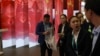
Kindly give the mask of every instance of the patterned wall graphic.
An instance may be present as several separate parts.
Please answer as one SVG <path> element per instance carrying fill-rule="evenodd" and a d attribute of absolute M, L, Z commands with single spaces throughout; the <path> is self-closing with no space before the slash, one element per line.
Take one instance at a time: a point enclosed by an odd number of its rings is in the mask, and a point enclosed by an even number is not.
<path fill-rule="evenodd" d="M 58 27 L 60 23 L 60 16 L 63 12 L 63 0 L 55 0 L 55 33 L 56 41 L 58 41 L 58 33 L 57 35 L 58 31 Z"/>
<path fill-rule="evenodd" d="M 13 10 L 12 12 L 13 8 L 13 5 L 12 7 L 11 1 L 7 1 L 3 0 L 1 4 L 1 14 L 2 12 L 1 17 L 1 22 L 2 26 L 1 24 L 2 28 L 8 28 L 9 30 L 8 31 L 3 33 L 3 39 L 7 39 L 12 38 L 11 32 L 12 30 L 12 26 L 13 22 L 12 24 L 12 19 L 14 15 L 13 14 Z"/>
<path fill-rule="evenodd" d="M 36 39 L 35 29 L 36 27 L 36 22 L 35 18 L 36 20 L 37 8 L 37 4 L 35 0 L 28 0 L 28 16 L 29 22 L 28 20 L 29 28 L 29 33 L 30 41 L 35 41 Z"/>
<path fill-rule="evenodd" d="M 1 3 L 1 28 L 3 29 L 7 28 L 5 29 L 8 29 L 8 31 L 2 33 L 2 39 L 5 40 L 9 40 L 9 42 L 5 41 L 2 42 L 9 44 L 7 45 L 9 46 L 15 45 L 15 42 L 13 42 L 13 44 L 11 39 L 15 38 L 14 28 L 15 30 L 14 25 L 14 2 L 9 0 L 2 0 Z M 4 47 L 6 44 L 3 44 Z"/>
<path fill-rule="evenodd" d="M 72 16 L 73 16 L 74 8 L 74 0 L 67 0 L 67 7 L 68 13 L 67 11 L 68 19 Z"/>
<path fill-rule="evenodd" d="M 8 30 L 9 31 L 5 32 L 2 33 L 2 37 L 3 41 L 2 41 L 4 45 L 3 44 L 4 49 L 6 44 L 7 45 L 8 43 L 8 46 L 5 47 L 7 47 L 11 46 L 16 45 L 16 47 L 20 47 L 22 46 L 27 45 L 31 42 L 37 42 L 38 38 L 39 37 L 35 34 L 36 28 L 37 23 L 43 20 L 43 15 L 47 13 L 50 14 L 51 18 L 50 19 L 51 23 L 54 15 L 52 14 L 55 13 L 55 27 L 54 25 L 55 29 L 55 33 L 56 41 L 58 40 L 57 32 L 59 23 L 60 23 L 60 16 L 63 12 L 63 5 L 64 1 L 63 3 L 64 0 L 0 0 L 1 6 L 0 4 L 1 8 L 0 11 L 1 9 L 0 15 L 1 13 L 0 18 L 1 16 L 0 21 L 1 26 L 0 28 L 7 28 Z M 54 9 L 55 9 L 55 12 L 51 11 Z M 70 4 L 66 3 L 69 5 L 72 5 Z M 53 3 L 54 2 L 56 3 Z M 67 8 L 67 5 L 66 6 Z"/>

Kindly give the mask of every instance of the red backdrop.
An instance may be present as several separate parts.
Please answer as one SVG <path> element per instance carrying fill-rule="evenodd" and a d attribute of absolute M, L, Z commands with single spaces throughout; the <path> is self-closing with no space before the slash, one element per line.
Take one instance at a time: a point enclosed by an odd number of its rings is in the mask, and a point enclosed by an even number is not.
<path fill-rule="evenodd" d="M 72 15 L 73 17 L 74 7 L 74 0 L 67 0 L 67 12 L 68 20 Z"/>
<path fill-rule="evenodd" d="M 60 23 L 60 16 L 63 12 L 63 0 L 55 0 L 55 37 L 57 42 L 58 38 L 58 27 Z"/>
<path fill-rule="evenodd" d="M 14 23 L 14 3 L 12 1 L 8 0 L 2 0 L 1 5 L 1 14 L 2 12 L 1 17 L 1 28 L 8 28 L 8 31 L 3 33 L 2 34 L 3 39 L 9 39 L 13 37 L 11 36 L 15 37 L 11 34 L 15 34 L 13 33 L 14 29 L 14 25 L 13 27 Z"/>
<path fill-rule="evenodd" d="M 11 38 L 15 38 L 19 39 L 20 38 L 25 39 L 23 38 L 29 37 L 30 41 L 37 41 L 37 34 L 36 36 L 35 31 L 37 23 L 43 20 L 43 15 L 47 13 L 50 14 L 51 18 L 50 20 L 52 23 L 52 10 L 54 7 L 55 11 L 55 35 L 57 41 L 58 39 L 58 34 L 57 36 L 58 27 L 59 23 L 60 25 L 60 16 L 63 12 L 64 4 L 62 3 L 65 3 L 68 10 L 68 17 L 72 16 L 73 14 L 73 10 L 75 9 L 76 5 L 75 6 L 74 8 L 74 5 L 76 2 L 73 1 L 75 0 L 66 0 L 66 2 L 66 3 L 62 1 L 65 1 L 65 0 L 14 0 L 16 1 L 8 0 L 2 0 L 1 5 L 1 19 L 0 17 L 1 21 L 1 28 L 8 28 L 8 31 L 3 33 L 2 36 L 4 40 L 10 39 Z M 80 8 L 80 3 L 77 5 L 78 7 L 79 10 Z M 80 1 L 81 0 L 77 0 L 79 3 Z M 54 1 L 54 6 L 53 4 Z"/>

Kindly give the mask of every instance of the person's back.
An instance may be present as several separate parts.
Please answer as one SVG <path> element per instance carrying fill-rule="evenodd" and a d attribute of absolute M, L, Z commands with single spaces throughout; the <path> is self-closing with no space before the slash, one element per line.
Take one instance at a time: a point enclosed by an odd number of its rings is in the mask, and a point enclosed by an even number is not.
<path fill-rule="evenodd" d="M 91 50 L 91 54 L 88 56 L 100 56 L 100 0 L 85 0 L 85 13 L 87 18 L 94 26 L 94 28 L 92 32 L 93 36 L 92 41 L 92 45 L 90 46 L 92 46 Z"/>
<path fill-rule="evenodd" d="M 86 22 L 88 21 L 84 20 L 83 24 L 80 26 L 87 31 L 92 32 L 92 31 L 94 27 L 94 25 L 90 22 Z"/>

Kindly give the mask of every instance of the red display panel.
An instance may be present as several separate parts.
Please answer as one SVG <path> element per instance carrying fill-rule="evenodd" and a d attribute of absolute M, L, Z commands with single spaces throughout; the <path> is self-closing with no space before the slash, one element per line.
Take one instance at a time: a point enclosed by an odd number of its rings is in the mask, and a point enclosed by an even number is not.
<path fill-rule="evenodd" d="M 28 0 L 23 0 L 23 13 L 24 25 L 24 35 L 25 39 L 27 37 L 29 37 L 29 26 L 28 21 L 29 23 L 28 16 Z"/>
<path fill-rule="evenodd" d="M 78 10 L 81 11 L 81 4 L 82 0 L 78 0 Z"/>
<path fill-rule="evenodd" d="M 5 28 L 9 30 L 7 31 L 2 33 L 2 37 L 4 40 L 11 39 L 12 38 L 13 26 L 14 22 L 13 24 L 14 20 L 14 6 L 12 1 L 8 0 L 2 0 L 1 5 L 1 14 L 2 12 L 1 17 L 1 28 L 4 29 Z"/>
<path fill-rule="evenodd" d="M 43 18 L 44 14 L 48 14 L 46 13 L 50 14 L 51 18 L 50 21 L 53 21 L 51 20 L 52 18 L 52 0 L 43 0 L 45 1 L 39 0 L 28 0 L 28 12 L 29 26 L 29 34 L 31 41 L 36 40 L 37 40 L 37 37 L 35 32 L 36 30 L 36 26 L 39 22 L 43 20 Z"/>
<path fill-rule="evenodd" d="M 63 0 L 55 0 L 55 32 L 56 42 L 58 39 L 58 27 L 60 23 L 60 16 L 63 12 Z"/>
<path fill-rule="evenodd" d="M 73 17 L 74 5 L 74 0 L 67 0 L 67 10 L 68 20 L 72 15 Z"/>
<path fill-rule="evenodd" d="M 24 13 L 23 8 L 23 6 L 24 8 L 23 3 L 24 5 L 23 0 L 15 0 L 15 28 L 16 38 L 24 38 L 24 23 L 25 21 L 23 13 Z"/>
<path fill-rule="evenodd" d="M 36 25 L 40 18 L 36 18 L 37 14 L 38 6 L 37 7 L 37 2 L 34 0 L 28 0 L 28 18 L 29 22 L 28 20 L 29 26 L 29 35 L 30 39 L 29 37 L 30 41 L 36 41 L 37 38 L 35 33 L 36 29 L 35 31 L 36 28 Z M 42 16 L 37 16 L 40 17 Z M 41 15 L 41 14 L 40 13 L 40 15 Z"/>

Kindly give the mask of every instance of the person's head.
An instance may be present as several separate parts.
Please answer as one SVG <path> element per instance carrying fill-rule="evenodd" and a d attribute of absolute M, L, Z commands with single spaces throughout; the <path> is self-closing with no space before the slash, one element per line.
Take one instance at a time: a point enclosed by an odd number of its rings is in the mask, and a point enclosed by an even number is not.
<path fill-rule="evenodd" d="M 100 25 L 100 0 L 85 0 L 85 4 L 86 2 L 85 7 L 85 13 L 88 20 L 89 18 L 90 23 L 91 22 L 96 26 Z"/>
<path fill-rule="evenodd" d="M 44 22 L 47 23 L 48 23 L 50 19 L 50 15 L 49 14 L 45 14 L 44 17 Z"/>
<path fill-rule="evenodd" d="M 81 12 L 77 12 L 79 13 L 76 13 L 76 16 L 81 20 L 81 24 L 83 24 L 84 20 L 83 15 Z"/>
<path fill-rule="evenodd" d="M 81 12 L 77 12 L 79 13 L 76 13 L 76 16 L 79 18 L 83 18 L 83 14 Z"/>
<path fill-rule="evenodd" d="M 67 16 L 64 14 L 63 13 L 60 17 L 61 21 L 62 24 L 66 22 L 67 20 Z"/>
<path fill-rule="evenodd" d="M 72 30 L 76 31 L 80 29 L 81 25 L 81 20 L 76 16 L 72 16 L 69 20 L 70 28 L 71 26 Z"/>

